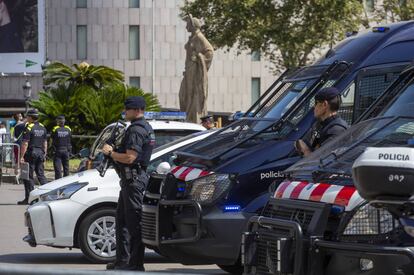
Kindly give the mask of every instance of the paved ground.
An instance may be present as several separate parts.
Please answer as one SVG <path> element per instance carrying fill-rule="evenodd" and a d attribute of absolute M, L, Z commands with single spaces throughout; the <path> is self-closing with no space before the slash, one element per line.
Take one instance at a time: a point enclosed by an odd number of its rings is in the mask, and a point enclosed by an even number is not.
<path fill-rule="evenodd" d="M 84 270 L 104 270 L 104 265 L 99 265 L 91 264 L 84 258 L 79 250 L 59 249 L 42 246 L 33 248 L 21 240 L 26 234 L 27 230 L 24 224 L 23 214 L 25 210 L 26 206 L 17 206 L 16 202 L 21 199 L 24 193 L 22 185 L 14 185 L 4 184 L 0 186 L 0 267 L 4 267 L 8 265 L 35 268 L 55 268 L 59 270 L 66 268 Z M 145 266 L 148 271 L 154 271 L 165 272 L 169 274 L 174 273 L 207 274 L 225 274 L 214 265 L 204 266 L 184 266 L 180 264 L 173 263 L 151 251 L 146 252 L 146 262 Z"/>

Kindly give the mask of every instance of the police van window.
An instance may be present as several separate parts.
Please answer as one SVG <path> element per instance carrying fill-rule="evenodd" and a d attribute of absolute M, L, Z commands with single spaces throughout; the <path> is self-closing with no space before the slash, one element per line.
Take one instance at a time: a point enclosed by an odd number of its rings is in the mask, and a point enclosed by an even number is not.
<path fill-rule="evenodd" d="M 355 82 L 351 82 L 353 83 L 345 90 L 341 97 L 342 99 L 342 103 L 340 108 L 338 112 L 341 118 L 345 120 L 348 124 L 352 124 L 353 120 L 353 113 L 355 94 Z"/>
<path fill-rule="evenodd" d="M 182 137 L 184 137 L 199 131 L 195 130 L 157 130 L 159 131 L 155 131 L 155 136 L 156 142 L 155 148 L 171 142 L 176 140 Z"/>
<path fill-rule="evenodd" d="M 291 87 L 284 92 L 273 106 L 274 106 L 270 111 L 265 114 L 264 118 L 274 118 L 276 119 L 282 117 L 297 100 L 301 96 L 302 96 L 315 81 L 315 79 L 308 80 L 302 81 L 296 83 L 292 83 Z"/>
<path fill-rule="evenodd" d="M 413 116 L 414 118 L 414 84 L 410 84 L 405 90 L 391 105 L 382 115 L 385 116 Z"/>

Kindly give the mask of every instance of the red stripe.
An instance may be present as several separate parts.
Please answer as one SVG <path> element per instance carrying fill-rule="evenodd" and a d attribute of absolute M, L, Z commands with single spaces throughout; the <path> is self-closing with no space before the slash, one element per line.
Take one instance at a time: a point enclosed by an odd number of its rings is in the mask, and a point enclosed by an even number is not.
<path fill-rule="evenodd" d="M 299 196 L 301 192 L 308 184 L 307 182 L 300 182 L 293 190 L 290 196 L 291 199 L 297 199 Z"/>
<path fill-rule="evenodd" d="M 347 206 L 352 196 L 356 190 L 356 188 L 348 186 L 347 186 L 345 187 L 344 187 L 340 190 L 335 199 L 334 204 L 338 205 Z"/>
<path fill-rule="evenodd" d="M 288 182 L 281 183 L 281 184 L 278 188 L 275 193 L 274 198 L 282 198 L 283 194 L 286 189 L 290 184 L 291 182 L 288 181 Z"/>
<path fill-rule="evenodd" d="M 199 176 L 200 177 L 206 176 L 207 175 L 211 173 L 208 171 L 202 171 Z"/>
<path fill-rule="evenodd" d="M 181 170 L 181 166 L 176 166 L 176 167 L 172 169 L 170 173 L 175 174 L 180 168 Z"/>
<path fill-rule="evenodd" d="M 178 177 L 179 179 L 184 180 L 185 180 L 185 177 L 195 168 L 187 167 L 189 168 L 185 168 L 187 169 L 183 171 Z"/>
<path fill-rule="evenodd" d="M 320 201 L 326 190 L 331 186 L 330 184 L 320 183 L 312 192 L 309 199 L 313 201 Z"/>

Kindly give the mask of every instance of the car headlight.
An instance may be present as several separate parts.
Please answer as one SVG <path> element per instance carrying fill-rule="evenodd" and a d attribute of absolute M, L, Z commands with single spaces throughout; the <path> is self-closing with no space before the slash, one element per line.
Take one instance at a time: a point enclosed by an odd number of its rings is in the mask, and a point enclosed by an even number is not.
<path fill-rule="evenodd" d="M 231 182 L 230 175 L 224 174 L 212 174 L 207 176 L 196 179 L 194 181 L 190 182 L 191 186 L 191 190 L 189 194 L 190 198 L 202 204 L 210 204 L 214 202 L 218 199 L 230 188 Z"/>
<path fill-rule="evenodd" d="M 89 183 L 83 182 L 74 182 L 76 183 L 69 184 L 53 190 L 47 193 L 41 195 L 40 198 L 41 201 L 50 201 L 68 199 L 76 192 L 88 184 Z"/>
<path fill-rule="evenodd" d="M 359 208 L 353 216 L 347 225 L 342 235 L 379 235 L 388 233 L 399 227 L 399 222 L 393 217 L 391 213 L 384 209 L 380 208 L 376 208 L 368 204 L 366 204 Z"/>

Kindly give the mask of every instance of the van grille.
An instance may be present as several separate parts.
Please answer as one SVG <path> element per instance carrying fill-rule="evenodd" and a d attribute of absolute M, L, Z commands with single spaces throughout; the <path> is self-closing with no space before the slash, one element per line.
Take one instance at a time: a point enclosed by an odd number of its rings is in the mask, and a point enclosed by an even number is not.
<path fill-rule="evenodd" d="M 147 240 L 154 241 L 156 240 L 156 214 L 154 213 L 144 212 L 143 210 L 142 214 L 142 218 L 141 222 L 142 226 L 142 237 Z"/>

